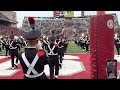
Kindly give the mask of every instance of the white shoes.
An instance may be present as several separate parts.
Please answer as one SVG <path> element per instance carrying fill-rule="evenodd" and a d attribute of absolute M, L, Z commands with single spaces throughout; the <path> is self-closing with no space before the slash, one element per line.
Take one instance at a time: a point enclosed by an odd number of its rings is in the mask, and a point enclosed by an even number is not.
<path fill-rule="evenodd" d="M 55 79 L 58 79 L 58 75 L 55 75 Z"/>
<path fill-rule="evenodd" d="M 10 58 L 10 56 L 5 56 L 8 58 Z"/>
<path fill-rule="evenodd" d="M 15 65 L 18 65 L 18 63 L 15 63 Z"/>

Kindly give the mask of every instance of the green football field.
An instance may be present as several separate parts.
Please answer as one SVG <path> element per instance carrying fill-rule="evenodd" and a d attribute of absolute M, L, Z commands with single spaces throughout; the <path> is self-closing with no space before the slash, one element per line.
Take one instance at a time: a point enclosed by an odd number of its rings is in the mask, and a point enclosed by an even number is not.
<path fill-rule="evenodd" d="M 83 51 L 83 49 L 82 49 L 75 44 L 74 41 L 70 41 L 68 45 L 67 52 L 68 53 L 85 53 L 87 52 Z M 22 47 L 20 52 L 23 52 L 24 51 L 24 47 L 23 49 Z M 2 50 L 2 54 L 5 54 L 5 50 Z M 116 52 L 116 47 L 114 50 L 115 54 Z"/>
<path fill-rule="evenodd" d="M 86 53 L 86 52 L 82 50 L 84 49 L 82 49 L 76 45 L 73 41 L 71 41 L 68 46 L 67 53 Z M 114 45 L 114 52 L 117 53 L 116 47 Z"/>
<path fill-rule="evenodd" d="M 86 53 L 86 52 L 82 50 L 84 49 L 82 49 L 76 45 L 73 41 L 71 41 L 68 46 L 67 53 Z M 114 52 L 117 53 L 115 46 L 114 48 Z"/>
<path fill-rule="evenodd" d="M 79 47 L 72 41 L 73 42 L 71 42 L 68 44 L 67 53 L 85 53 L 85 51 L 82 51 L 84 50 Z"/>

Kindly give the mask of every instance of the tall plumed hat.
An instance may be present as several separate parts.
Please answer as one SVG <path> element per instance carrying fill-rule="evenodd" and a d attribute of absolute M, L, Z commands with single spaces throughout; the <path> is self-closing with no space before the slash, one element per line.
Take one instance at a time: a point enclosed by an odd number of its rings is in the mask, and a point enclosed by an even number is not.
<path fill-rule="evenodd" d="M 28 32 L 22 36 L 24 37 L 24 38 L 28 40 L 35 40 L 39 38 L 41 34 L 40 30 L 36 30 L 35 27 L 35 21 L 33 17 L 28 17 L 29 24 L 30 28 L 29 32 Z"/>

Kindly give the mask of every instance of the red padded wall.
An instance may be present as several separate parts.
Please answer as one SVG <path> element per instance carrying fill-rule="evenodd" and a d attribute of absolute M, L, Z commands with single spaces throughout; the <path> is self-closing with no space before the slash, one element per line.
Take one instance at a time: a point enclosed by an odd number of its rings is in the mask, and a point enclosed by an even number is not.
<path fill-rule="evenodd" d="M 106 60 L 109 59 L 113 59 L 114 57 L 114 25 L 112 29 L 112 26 L 113 24 L 110 24 L 111 23 L 113 22 L 114 23 L 113 18 L 113 16 L 111 15 L 99 15 L 101 16 L 97 16 L 91 17 L 90 22 L 90 49 L 91 59 L 90 57 L 91 65 L 91 75 L 92 79 L 106 79 Z M 107 25 L 108 21 L 110 21 L 110 22 L 109 25 Z"/>

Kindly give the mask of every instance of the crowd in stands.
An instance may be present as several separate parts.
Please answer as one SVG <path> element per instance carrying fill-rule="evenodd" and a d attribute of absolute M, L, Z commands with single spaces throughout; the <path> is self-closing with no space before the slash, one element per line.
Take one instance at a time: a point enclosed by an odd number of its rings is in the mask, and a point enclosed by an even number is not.
<path fill-rule="evenodd" d="M 115 29 L 115 33 L 116 33 L 120 35 L 120 27 L 119 27 Z"/>
<path fill-rule="evenodd" d="M 8 36 L 11 34 L 12 31 L 15 35 L 23 35 L 25 33 L 24 30 L 21 30 L 15 27 L 10 27 L 2 25 L 0 25 L 0 34 Z"/>
<path fill-rule="evenodd" d="M 35 20 L 36 26 L 35 25 L 36 29 L 41 30 L 42 34 L 47 35 L 48 35 L 54 30 L 61 31 L 63 35 L 63 32 L 67 37 L 71 38 L 74 36 L 71 36 L 71 33 L 74 33 L 74 30 L 76 33 L 79 29 L 80 32 L 81 30 L 84 31 L 88 30 L 89 26 L 89 18 L 81 18 L 83 19 L 79 18 L 76 18 L 72 19 L 52 19 L 38 20 L 37 18 L 36 22 Z M 29 27 L 28 20 L 26 19 L 23 20 L 22 28 L 26 31 L 30 30 L 29 29 Z"/>

